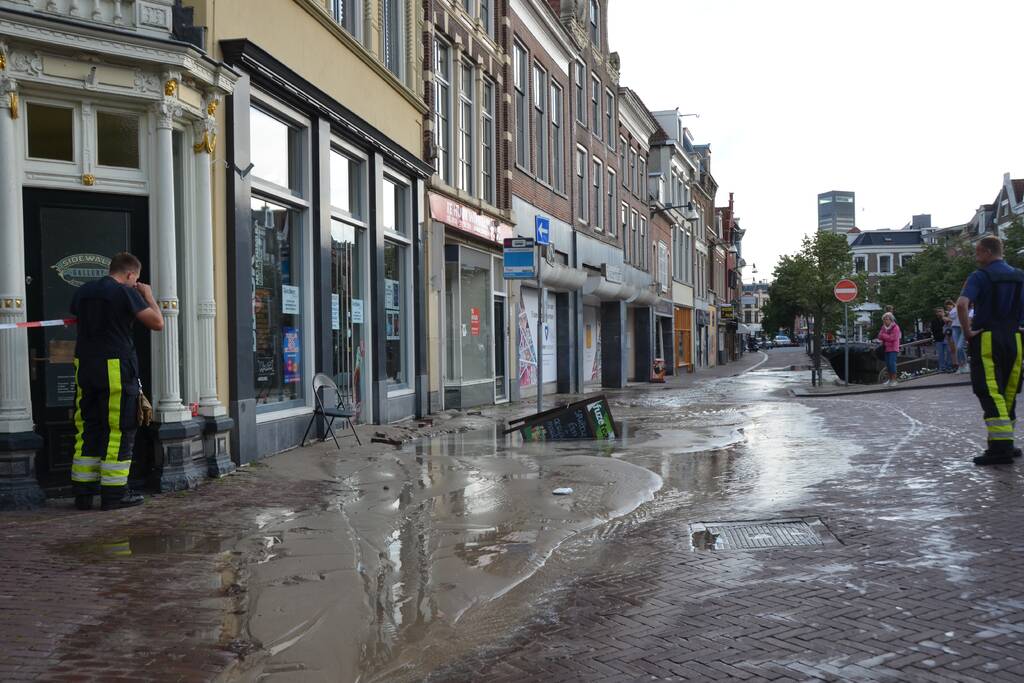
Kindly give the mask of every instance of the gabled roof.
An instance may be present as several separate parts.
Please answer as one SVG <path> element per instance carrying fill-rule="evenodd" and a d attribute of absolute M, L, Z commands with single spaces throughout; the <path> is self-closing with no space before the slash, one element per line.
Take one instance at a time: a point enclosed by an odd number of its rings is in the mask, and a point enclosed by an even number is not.
<path fill-rule="evenodd" d="M 861 232 L 851 244 L 851 248 L 877 246 L 911 246 L 923 244 L 922 232 L 915 230 L 874 230 Z"/>

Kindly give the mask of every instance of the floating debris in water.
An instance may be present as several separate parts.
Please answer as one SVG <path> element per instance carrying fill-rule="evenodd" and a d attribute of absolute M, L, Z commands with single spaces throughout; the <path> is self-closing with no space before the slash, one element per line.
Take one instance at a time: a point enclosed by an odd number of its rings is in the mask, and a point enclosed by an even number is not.
<path fill-rule="evenodd" d="M 555 495 L 569 495 L 573 493 L 573 489 L 569 487 L 560 487 L 555 489 L 551 492 Z"/>

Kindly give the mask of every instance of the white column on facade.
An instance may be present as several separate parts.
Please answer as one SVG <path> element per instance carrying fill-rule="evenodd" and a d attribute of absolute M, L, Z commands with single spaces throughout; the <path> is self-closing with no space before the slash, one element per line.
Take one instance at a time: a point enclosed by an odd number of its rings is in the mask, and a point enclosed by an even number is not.
<path fill-rule="evenodd" d="M 156 205 L 156 269 L 155 297 L 164 317 L 164 328 L 160 335 L 160 353 L 157 362 L 157 376 L 161 381 L 157 384 L 156 409 L 158 422 L 179 422 L 191 416 L 182 404 L 180 392 L 179 354 L 179 303 L 177 295 L 177 266 L 173 153 L 173 128 L 175 116 L 181 109 L 171 100 L 156 105 L 155 172 L 152 196 Z"/>
<path fill-rule="evenodd" d="M 20 166 L 17 153 L 17 131 L 20 114 L 16 81 L 0 71 L 0 192 L 0 255 L 3 260 L 0 269 L 0 325 L 26 321 L 26 300 Z M 27 331 L 23 329 L 0 330 L 0 433 L 31 432 L 33 428 L 30 400 Z"/>
<path fill-rule="evenodd" d="M 199 372 L 199 407 L 201 415 L 212 416 L 226 415 L 226 410 L 218 400 L 217 390 L 215 331 L 216 307 L 214 289 L 213 224 L 211 178 L 211 159 L 216 143 L 216 124 L 212 116 L 216 108 L 216 102 L 212 100 L 208 107 L 209 118 L 195 124 L 196 141 L 193 147 L 195 153 L 196 229 L 196 284 L 195 289 L 197 308 L 198 326 L 196 358 Z"/>

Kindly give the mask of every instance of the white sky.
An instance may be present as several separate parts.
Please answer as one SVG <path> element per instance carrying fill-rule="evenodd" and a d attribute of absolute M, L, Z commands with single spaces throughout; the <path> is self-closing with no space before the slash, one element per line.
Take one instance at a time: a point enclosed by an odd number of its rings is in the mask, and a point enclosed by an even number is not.
<path fill-rule="evenodd" d="M 727 204 L 729 191 L 735 192 L 736 211 L 746 232 L 742 248 L 746 262 L 757 266 L 757 279 L 768 279 L 779 256 L 797 250 L 802 235 L 817 229 L 816 194 L 833 189 L 856 191 L 857 226 L 862 229 L 900 228 L 916 213 L 932 213 L 933 225 L 945 226 L 967 222 L 978 205 L 993 201 L 1001 186 L 1003 172 L 1024 178 L 1024 137 L 1018 133 L 1024 113 L 1020 53 L 1024 0 L 610 0 L 610 47 L 622 56 L 621 85 L 634 89 L 651 110 L 680 108 L 681 113 L 699 112 L 700 118 L 684 118 L 698 142 L 712 144 L 712 172 L 719 184 L 717 206 Z M 744 281 L 755 279 L 749 267 L 744 270 Z"/>

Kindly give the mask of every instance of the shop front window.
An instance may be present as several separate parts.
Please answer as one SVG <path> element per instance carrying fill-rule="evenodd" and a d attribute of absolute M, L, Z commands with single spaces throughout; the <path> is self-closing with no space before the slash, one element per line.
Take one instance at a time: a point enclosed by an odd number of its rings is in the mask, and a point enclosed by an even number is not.
<path fill-rule="evenodd" d="M 407 348 L 409 337 L 406 321 L 409 310 L 407 303 L 406 288 L 408 281 L 407 265 L 408 246 L 387 240 L 384 247 L 385 349 L 385 367 L 387 382 L 391 385 L 408 385 L 408 373 Z"/>
<path fill-rule="evenodd" d="M 333 377 L 339 388 L 355 411 L 365 422 L 368 416 L 364 415 L 366 374 L 369 368 L 367 358 L 368 347 L 366 317 L 368 313 L 363 292 L 366 264 L 364 253 L 366 239 L 364 230 L 338 220 L 332 220 L 331 227 L 331 316 Z"/>
<path fill-rule="evenodd" d="M 467 383 L 492 380 L 494 376 L 493 367 L 494 358 L 492 318 L 493 314 L 492 291 L 491 256 L 482 252 L 463 247 L 452 246 L 445 248 L 451 260 L 446 263 L 446 289 L 448 298 L 446 308 L 449 324 L 446 354 L 448 365 L 447 378 L 454 383 Z"/>
<path fill-rule="evenodd" d="M 257 406 L 276 405 L 302 401 L 307 380 L 303 373 L 303 349 L 302 242 L 301 212 L 254 195 L 251 202 L 252 242 L 252 283 L 254 378 Z"/>

